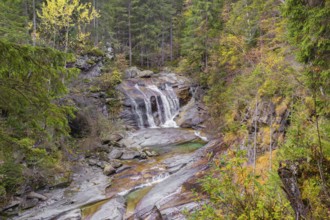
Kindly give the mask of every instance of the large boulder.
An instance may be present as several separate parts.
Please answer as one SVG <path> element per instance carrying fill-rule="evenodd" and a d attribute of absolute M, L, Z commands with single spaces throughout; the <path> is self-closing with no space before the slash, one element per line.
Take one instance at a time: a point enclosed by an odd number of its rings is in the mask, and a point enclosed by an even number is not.
<path fill-rule="evenodd" d="M 131 67 L 125 70 L 124 78 L 127 79 L 133 78 L 137 77 L 140 73 L 141 71 L 136 67 Z"/>

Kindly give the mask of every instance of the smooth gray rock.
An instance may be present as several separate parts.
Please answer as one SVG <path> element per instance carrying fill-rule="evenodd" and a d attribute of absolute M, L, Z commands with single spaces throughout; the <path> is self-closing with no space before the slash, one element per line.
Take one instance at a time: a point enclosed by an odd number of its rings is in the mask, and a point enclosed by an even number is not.
<path fill-rule="evenodd" d="M 77 209 L 70 211 L 66 213 L 65 214 L 60 216 L 61 217 L 56 218 L 56 220 L 81 220 L 82 218 L 82 216 L 81 209 Z"/>
<path fill-rule="evenodd" d="M 89 219 L 92 220 L 123 220 L 126 209 L 125 208 L 125 201 L 124 197 L 120 196 L 119 196 L 115 198 L 106 203 Z"/>
<path fill-rule="evenodd" d="M 150 149 L 149 152 L 153 150 L 160 147 L 167 146 L 188 142 L 197 139 L 193 131 L 174 128 L 159 128 L 155 129 L 139 130 L 119 142 L 123 144 L 129 148 L 134 148 L 141 149 L 146 147 Z"/>

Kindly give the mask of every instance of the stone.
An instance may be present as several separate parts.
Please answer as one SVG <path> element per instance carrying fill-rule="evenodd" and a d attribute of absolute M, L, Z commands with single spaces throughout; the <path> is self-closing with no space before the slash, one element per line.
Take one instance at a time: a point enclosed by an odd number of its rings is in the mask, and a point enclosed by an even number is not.
<path fill-rule="evenodd" d="M 121 157 L 122 160 L 131 160 L 137 158 L 139 158 L 141 155 L 141 153 L 136 151 L 126 151 L 126 153 L 125 151 Z"/>
<path fill-rule="evenodd" d="M 105 165 L 103 172 L 104 175 L 108 176 L 113 174 L 116 173 L 116 169 L 114 168 L 109 164 Z"/>
<path fill-rule="evenodd" d="M 37 205 L 39 201 L 39 199 L 35 198 L 31 199 L 26 199 L 21 205 L 21 207 L 23 210 L 32 208 L 33 207 Z"/>
<path fill-rule="evenodd" d="M 92 166 L 97 166 L 98 161 L 95 159 L 89 159 L 88 162 L 89 165 Z"/>
<path fill-rule="evenodd" d="M 123 154 L 122 150 L 116 149 L 118 148 L 113 148 L 108 157 L 110 160 L 113 159 L 117 159 L 121 158 Z"/>
<path fill-rule="evenodd" d="M 29 192 L 31 193 L 27 194 L 27 198 L 30 199 L 32 199 L 37 198 L 38 200 L 45 201 L 48 199 L 47 197 L 41 194 L 34 192 Z"/>

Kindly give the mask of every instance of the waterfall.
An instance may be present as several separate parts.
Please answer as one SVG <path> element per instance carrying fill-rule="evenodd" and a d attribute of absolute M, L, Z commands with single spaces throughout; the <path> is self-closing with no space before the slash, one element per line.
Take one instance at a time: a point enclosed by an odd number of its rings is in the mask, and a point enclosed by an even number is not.
<path fill-rule="evenodd" d="M 136 83 L 134 87 L 136 93 L 140 94 L 140 104 L 134 98 L 130 97 L 132 105 L 132 110 L 135 115 L 136 122 L 139 128 L 144 128 L 148 127 L 152 128 L 163 127 L 178 127 L 174 119 L 178 112 L 180 107 L 179 100 L 174 91 L 172 87 L 167 84 L 161 89 L 154 85 L 141 86 Z"/>

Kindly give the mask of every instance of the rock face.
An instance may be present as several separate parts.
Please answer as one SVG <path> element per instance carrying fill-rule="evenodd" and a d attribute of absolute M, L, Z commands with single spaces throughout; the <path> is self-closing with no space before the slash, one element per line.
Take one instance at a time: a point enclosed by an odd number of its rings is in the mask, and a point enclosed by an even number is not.
<path fill-rule="evenodd" d="M 208 117 L 207 110 L 206 112 L 206 108 L 201 102 L 197 102 L 193 97 L 188 103 L 188 104 L 181 109 L 179 114 L 175 121 L 177 122 L 178 126 L 182 127 L 183 128 L 197 128 L 201 126 L 202 126 L 203 122 L 205 122 Z"/>

